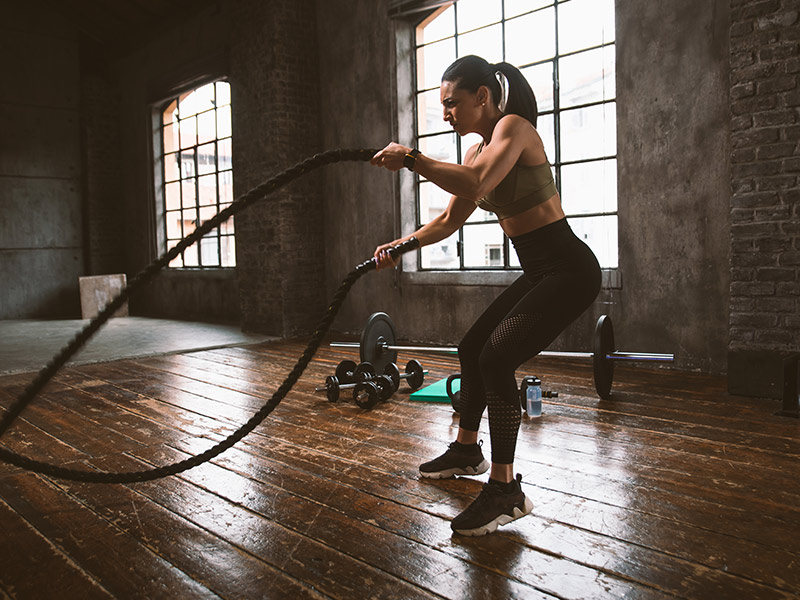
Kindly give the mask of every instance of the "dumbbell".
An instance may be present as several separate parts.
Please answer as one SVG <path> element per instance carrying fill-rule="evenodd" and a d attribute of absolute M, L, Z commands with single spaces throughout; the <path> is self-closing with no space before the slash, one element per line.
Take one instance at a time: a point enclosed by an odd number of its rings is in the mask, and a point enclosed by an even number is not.
<path fill-rule="evenodd" d="M 369 362 L 364 362 L 357 365 L 352 361 L 341 361 L 337 367 L 336 371 L 336 375 L 327 376 L 325 382 L 325 387 L 321 387 L 315 388 L 315 391 L 326 391 L 327 399 L 331 402 L 338 402 L 341 389 L 352 389 L 360 382 L 369 380 L 376 377 L 375 368 Z"/>
<path fill-rule="evenodd" d="M 396 364 L 390 363 L 386 365 L 383 375 L 357 383 L 353 390 L 353 398 L 355 403 L 364 409 L 371 409 L 380 401 L 387 399 L 399 388 L 400 380 L 406 379 L 409 386 L 412 390 L 418 389 L 424 381 L 425 371 L 419 361 L 412 359 L 407 363 L 404 374 L 400 373 Z M 390 383 L 392 389 L 385 398 L 386 391 L 381 388 L 381 382 L 385 377 Z"/>

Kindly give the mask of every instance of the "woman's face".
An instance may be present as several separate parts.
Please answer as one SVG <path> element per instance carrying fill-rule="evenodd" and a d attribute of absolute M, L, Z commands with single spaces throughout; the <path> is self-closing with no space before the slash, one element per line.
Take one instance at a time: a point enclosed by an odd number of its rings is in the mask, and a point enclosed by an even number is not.
<path fill-rule="evenodd" d="M 482 96 L 486 96 L 486 90 L 482 87 L 475 93 L 456 87 L 455 83 L 447 81 L 442 81 L 440 89 L 440 100 L 443 107 L 443 119 L 452 126 L 456 133 L 462 136 L 474 131 L 486 101 Z"/>

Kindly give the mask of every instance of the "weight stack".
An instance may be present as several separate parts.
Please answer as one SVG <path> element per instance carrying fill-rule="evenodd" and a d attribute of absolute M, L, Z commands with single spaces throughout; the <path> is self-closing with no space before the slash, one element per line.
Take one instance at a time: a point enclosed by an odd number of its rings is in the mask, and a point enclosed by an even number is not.
<path fill-rule="evenodd" d="M 778 415 L 800 418 L 800 370 L 798 366 L 800 359 L 800 354 L 765 350 L 739 350 L 728 352 L 728 390 L 731 395 L 772 398 L 783 401 Z"/>

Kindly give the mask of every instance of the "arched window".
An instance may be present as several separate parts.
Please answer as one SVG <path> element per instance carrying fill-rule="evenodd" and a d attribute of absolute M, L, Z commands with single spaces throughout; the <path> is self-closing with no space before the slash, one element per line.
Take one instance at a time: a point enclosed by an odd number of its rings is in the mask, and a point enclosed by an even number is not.
<path fill-rule="evenodd" d="M 215 81 L 184 93 L 166 102 L 159 108 L 155 140 L 157 213 L 159 246 L 162 253 L 174 247 L 181 239 L 194 231 L 199 224 L 211 218 L 233 202 L 233 189 L 230 84 L 225 81 Z M 235 267 L 234 224 L 232 217 L 170 262 L 169 268 Z"/>

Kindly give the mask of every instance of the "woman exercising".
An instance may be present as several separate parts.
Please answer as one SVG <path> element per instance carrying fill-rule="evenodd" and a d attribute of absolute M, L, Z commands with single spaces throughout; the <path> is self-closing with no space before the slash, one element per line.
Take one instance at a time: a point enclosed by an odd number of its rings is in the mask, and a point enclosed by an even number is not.
<path fill-rule="evenodd" d="M 396 266 L 386 249 L 416 236 L 422 246 L 442 241 L 458 230 L 477 207 L 494 212 L 517 252 L 523 274 L 494 300 L 465 335 L 458 347 L 461 366 L 461 410 L 457 438 L 444 454 L 419 466 L 421 476 L 432 478 L 483 474 L 489 467 L 477 438 L 483 411 L 488 407 L 492 462 L 489 480 L 473 503 L 451 521 L 451 529 L 462 535 L 482 535 L 531 512 L 533 505 L 521 490 L 521 474 L 514 478 L 513 463 L 521 413 L 515 374 L 517 367 L 542 351 L 595 300 L 601 285 L 600 267 L 592 251 L 574 235 L 566 220 L 541 139 L 535 128 L 538 114 L 535 96 L 520 70 L 507 63 L 490 64 L 478 56 L 465 56 L 455 61 L 443 74 L 440 91 L 444 119 L 461 136 L 475 131 L 484 140 L 467 151 L 463 165 L 437 161 L 394 142 L 373 156 L 370 163 L 396 172 L 405 166 L 453 195 L 445 211 L 412 234 L 377 247 L 375 254 L 379 269 Z M 503 92 L 502 78 L 508 90 L 507 101 Z"/>

